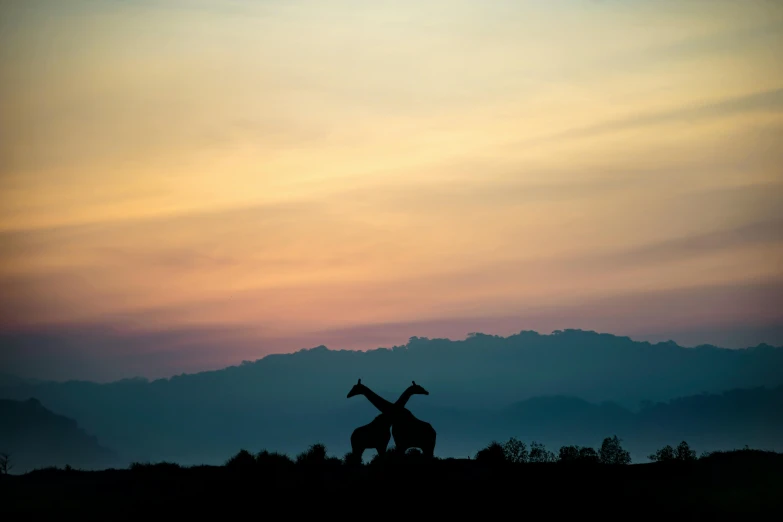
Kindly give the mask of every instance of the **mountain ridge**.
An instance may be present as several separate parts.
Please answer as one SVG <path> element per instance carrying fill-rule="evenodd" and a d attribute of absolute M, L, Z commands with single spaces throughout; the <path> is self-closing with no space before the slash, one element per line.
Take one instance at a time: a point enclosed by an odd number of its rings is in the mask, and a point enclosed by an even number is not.
<path fill-rule="evenodd" d="M 522 330 L 517 333 L 504 336 L 479 332 L 470 332 L 465 339 L 433 338 L 412 336 L 406 344 L 389 347 L 379 347 L 362 350 L 334 349 L 322 344 L 312 347 L 305 347 L 288 353 L 271 353 L 254 360 L 244 360 L 236 364 L 195 372 L 184 372 L 166 377 L 161 377 L 152 379 L 138 375 L 102 382 L 84 379 L 48 380 L 19 376 L 7 373 L 0 373 L 0 386 L 6 385 L 9 380 L 15 384 L 20 382 L 37 383 L 89 383 L 99 385 L 119 384 L 150 383 L 219 372 L 248 365 L 253 365 L 265 361 L 270 362 L 283 358 L 306 354 L 308 355 L 345 353 L 358 354 L 409 352 L 412 343 L 417 349 L 421 347 L 420 341 L 431 342 L 465 343 L 474 338 L 512 341 L 523 336 L 545 338 L 557 335 L 574 335 L 595 336 L 601 339 L 609 339 L 625 341 L 641 346 L 652 348 L 675 348 L 696 351 L 716 351 L 737 352 L 762 350 L 783 351 L 783 345 L 777 346 L 762 342 L 756 345 L 739 348 L 727 348 L 710 344 L 703 344 L 692 346 L 679 345 L 675 340 L 662 341 L 654 343 L 647 341 L 635 340 L 630 337 L 582 329 L 561 329 L 547 334 L 532 330 Z"/>
<path fill-rule="evenodd" d="M 118 463 L 118 454 L 100 444 L 97 437 L 88 434 L 75 419 L 55 413 L 46 407 L 35 397 L 19 401 L 0 399 L 0 417 L 3 421 L 0 426 L 0 450 L 9 454 L 14 473 L 22 473 L 36 468 L 70 465 L 77 468 L 92 469 L 104 469 Z"/>
<path fill-rule="evenodd" d="M 434 424 L 439 432 L 440 447 L 451 452 L 473 451 L 487 437 L 528 431 L 525 425 L 491 420 L 515 403 L 540 396 L 568 396 L 604 406 L 585 410 L 583 428 L 569 420 L 568 430 L 591 432 L 622 428 L 627 417 L 648 401 L 654 403 L 705 393 L 718 394 L 737 388 L 777 387 L 783 384 L 783 349 L 764 345 L 742 349 L 711 347 L 684 348 L 671 341 L 653 344 L 619 336 L 580 330 L 563 330 L 545 336 L 529 330 L 507 337 L 475 333 L 460 341 L 412 337 L 406 345 L 364 351 L 327 349 L 324 345 L 287 354 L 275 354 L 221 369 L 152 380 L 133 378 L 106 383 L 83 381 L 26 383 L 0 387 L 0 397 L 19 400 L 35 396 L 53 410 L 73 418 L 111 447 L 122 451 L 131 459 L 167 458 L 174 459 L 217 458 L 248 444 L 291 452 L 321 439 L 338 448 L 344 448 L 354 427 L 369 422 L 379 412 L 361 397 L 349 399 L 345 396 L 358 379 L 385 398 L 393 402 L 413 380 L 430 392 L 429 396 L 414 396 L 407 407 L 417 416 Z M 557 402 L 551 409 L 567 411 L 587 408 L 581 402 Z M 525 422 L 545 426 L 552 414 L 545 412 Z M 497 427 L 497 432 L 485 429 L 481 423 Z M 555 443 L 558 437 L 541 431 Z"/>

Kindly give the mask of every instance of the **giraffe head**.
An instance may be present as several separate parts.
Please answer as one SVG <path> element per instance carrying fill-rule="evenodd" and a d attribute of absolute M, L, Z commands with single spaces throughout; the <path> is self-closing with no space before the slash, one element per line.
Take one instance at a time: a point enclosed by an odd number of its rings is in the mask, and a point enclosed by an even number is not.
<path fill-rule="evenodd" d="M 347 398 L 350 398 L 356 395 L 363 394 L 366 387 L 361 383 L 361 379 L 358 379 L 358 383 L 354 385 L 347 395 Z"/>
<path fill-rule="evenodd" d="M 416 384 L 415 381 L 412 381 L 412 384 L 409 388 L 411 394 L 416 394 L 429 395 L 429 392 L 426 390 L 421 386 Z"/>

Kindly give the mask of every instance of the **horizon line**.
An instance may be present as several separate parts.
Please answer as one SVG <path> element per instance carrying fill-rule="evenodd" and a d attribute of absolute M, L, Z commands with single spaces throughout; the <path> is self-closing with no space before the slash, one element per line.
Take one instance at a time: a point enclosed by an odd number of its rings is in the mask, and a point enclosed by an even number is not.
<path fill-rule="evenodd" d="M 110 384 L 128 381 L 144 381 L 149 383 L 161 381 L 169 381 L 176 377 L 182 377 L 223 371 L 251 364 L 256 364 L 271 356 L 289 356 L 319 350 L 324 350 L 330 352 L 344 352 L 365 353 L 382 350 L 391 351 L 395 349 L 408 349 L 412 340 L 434 341 L 463 342 L 475 337 L 482 336 L 503 339 L 507 339 L 527 333 L 532 333 L 542 337 L 550 337 L 567 333 L 580 333 L 626 339 L 634 343 L 656 346 L 661 345 L 674 345 L 680 348 L 690 350 L 704 348 L 733 351 L 746 350 L 762 347 L 769 347 L 775 349 L 783 349 L 783 346 L 778 346 L 763 342 L 756 345 L 737 348 L 728 348 L 711 344 L 702 344 L 691 346 L 682 345 L 671 339 L 664 341 L 652 342 L 644 340 L 638 340 L 628 335 L 620 335 L 609 332 L 602 332 L 577 328 L 554 329 L 549 333 L 542 333 L 536 330 L 521 330 L 509 335 L 491 334 L 478 331 L 468 332 L 463 339 L 453 339 L 446 337 L 440 337 L 410 336 L 405 344 L 388 347 L 382 346 L 364 349 L 338 349 L 330 348 L 324 344 L 308 347 L 304 347 L 290 352 L 268 353 L 255 360 L 243 360 L 236 364 L 205 370 L 172 374 L 166 377 L 151 378 L 139 375 L 102 381 L 98 380 L 78 379 L 42 379 L 4 372 L 0 372 L 0 376 L 4 376 L 29 382 L 48 383 L 75 383 Z"/>

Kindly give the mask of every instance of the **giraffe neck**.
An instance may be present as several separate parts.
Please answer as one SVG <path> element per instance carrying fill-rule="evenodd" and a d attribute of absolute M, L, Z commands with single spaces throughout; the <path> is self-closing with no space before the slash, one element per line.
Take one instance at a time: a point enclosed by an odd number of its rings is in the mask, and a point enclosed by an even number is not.
<path fill-rule="evenodd" d="M 413 395 L 412 390 L 412 386 L 406 389 L 400 396 L 394 404 L 394 406 L 400 408 L 404 407 L 412 396 Z"/>
<path fill-rule="evenodd" d="M 365 397 L 379 410 L 384 413 L 388 413 L 392 411 L 394 406 L 391 402 L 381 397 L 371 390 L 365 386 L 364 393 Z"/>

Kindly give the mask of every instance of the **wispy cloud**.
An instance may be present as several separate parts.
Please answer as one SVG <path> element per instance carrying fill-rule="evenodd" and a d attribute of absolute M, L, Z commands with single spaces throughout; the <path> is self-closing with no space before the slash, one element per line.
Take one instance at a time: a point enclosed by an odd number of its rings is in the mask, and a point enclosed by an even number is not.
<path fill-rule="evenodd" d="M 21 375 L 60 380 L 75 378 L 106 381 L 137 376 L 155 378 L 220 368 L 274 353 L 288 352 L 324 344 L 332 349 L 364 350 L 404 344 L 412 336 L 435 338 L 463 339 L 471 332 L 506 335 L 532 329 L 545 334 L 557 329 L 578 328 L 629 336 L 637 340 L 659 341 L 673 339 L 687 345 L 708 343 L 731 348 L 747 347 L 763 342 L 779 345 L 783 343 L 779 310 L 783 309 L 783 280 L 768 280 L 635 292 L 595 299 L 576 304 L 547 307 L 530 303 L 496 315 L 465 314 L 442 318 L 357 324 L 336 328 L 310 328 L 284 335 L 263 325 L 241 327 L 212 324 L 161 329 L 143 322 L 129 327 L 127 320 L 85 323 L 0 333 L 0 362 L 5 370 Z"/>
<path fill-rule="evenodd" d="M 652 127 L 674 122 L 691 122 L 745 113 L 778 114 L 783 112 L 783 88 L 779 88 L 716 101 L 711 103 L 704 103 L 681 107 L 671 110 L 645 114 L 640 114 L 624 118 L 579 128 L 572 129 L 533 139 L 522 144 L 529 144 L 542 143 L 548 141 L 558 142 L 562 140 L 589 137 L 605 134 L 614 133 L 645 127 Z"/>
<path fill-rule="evenodd" d="M 143 360 L 168 369 L 253 351 L 250 339 L 264 340 L 262 351 L 320 342 L 318 335 L 352 346 L 428 324 L 440 332 L 470 324 L 513 328 L 515 314 L 549 308 L 542 329 L 553 325 L 558 312 L 581 326 L 629 327 L 651 310 L 648 325 L 661 332 L 689 330 L 688 321 L 706 323 L 700 307 L 680 308 L 681 318 L 628 297 L 624 309 L 591 314 L 588 304 L 613 296 L 737 284 L 775 276 L 780 267 L 783 74 L 773 49 L 782 36 L 783 10 L 778 3 L 755 0 L 737 2 L 485 2 L 442 0 L 429 2 L 148 0 L 0 2 L 0 331 L 58 328 L 62 338 L 82 339 L 82 325 L 98 325 L 86 343 L 97 348 L 99 339 L 137 335 L 136 341 L 111 343 L 95 373 L 156 342 L 172 349 Z M 766 294 L 751 291 L 745 307 L 708 308 L 739 329 L 769 320 Z M 209 339 L 226 350 L 209 352 Z"/>

